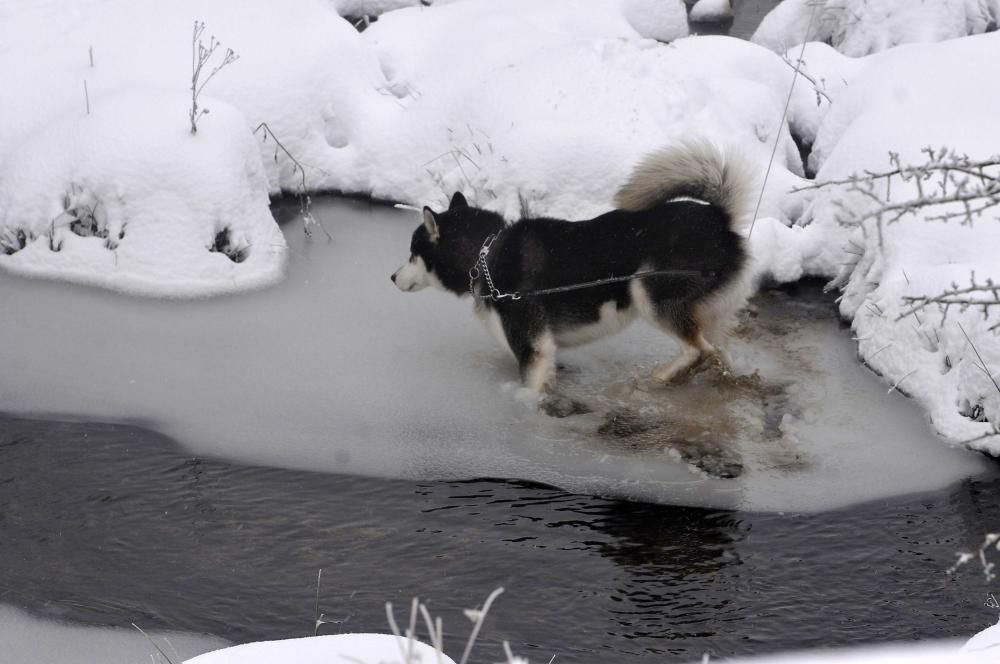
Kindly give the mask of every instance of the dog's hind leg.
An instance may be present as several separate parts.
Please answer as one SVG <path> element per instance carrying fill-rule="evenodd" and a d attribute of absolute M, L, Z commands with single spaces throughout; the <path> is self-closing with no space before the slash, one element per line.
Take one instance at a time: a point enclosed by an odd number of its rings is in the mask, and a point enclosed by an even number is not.
<path fill-rule="evenodd" d="M 686 379 L 694 371 L 708 360 L 717 356 L 717 350 L 706 338 L 696 315 L 691 307 L 683 303 L 662 304 L 653 322 L 663 329 L 674 334 L 683 344 L 681 354 L 671 362 L 657 367 L 653 374 L 654 379 L 663 383 L 679 382 Z"/>

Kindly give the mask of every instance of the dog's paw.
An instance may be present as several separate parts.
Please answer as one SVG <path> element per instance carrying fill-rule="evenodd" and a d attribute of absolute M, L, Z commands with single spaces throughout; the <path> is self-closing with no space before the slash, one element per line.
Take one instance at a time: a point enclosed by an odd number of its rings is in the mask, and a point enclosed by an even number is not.
<path fill-rule="evenodd" d="M 575 415 L 591 413 L 592 409 L 586 404 L 582 402 L 563 395 L 550 393 L 543 396 L 539 403 L 540 410 L 551 417 L 559 418 L 563 418 Z"/>

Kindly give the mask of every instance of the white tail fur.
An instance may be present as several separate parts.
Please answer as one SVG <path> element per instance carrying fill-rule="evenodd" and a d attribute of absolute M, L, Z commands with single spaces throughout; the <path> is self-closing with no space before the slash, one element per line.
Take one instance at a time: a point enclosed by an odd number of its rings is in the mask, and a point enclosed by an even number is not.
<path fill-rule="evenodd" d="M 747 161 L 738 154 L 723 154 L 714 144 L 702 139 L 687 139 L 676 144 L 659 149 L 647 155 L 638 163 L 627 181 L 616 194 L 614 201 L 617 208 L 632 211 L 642 211 L 679 197 L 688 197 L 704 201 L 720 208 L 727 214 L 733 227 L 738 228 L 750 222 L 756 176 Z"/>

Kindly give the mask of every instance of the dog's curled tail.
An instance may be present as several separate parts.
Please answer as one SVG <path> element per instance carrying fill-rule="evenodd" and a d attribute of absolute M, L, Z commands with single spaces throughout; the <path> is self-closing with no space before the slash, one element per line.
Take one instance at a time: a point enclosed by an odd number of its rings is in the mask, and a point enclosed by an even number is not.
<path fill-rule="evenodd" d="M 749 224 L 757 178 L 752 168 L 742 156 L 736 153 L 726 154 L 709 141 L 700 139 L 689 139 L 650 153 L 638 163 L 627 181 L 614 196 L 615 207 L 630 211 L 643 211 L 677 198 L 687 197 L 703 201 L 720 208 L 727 214 L 733 228 Z"/>

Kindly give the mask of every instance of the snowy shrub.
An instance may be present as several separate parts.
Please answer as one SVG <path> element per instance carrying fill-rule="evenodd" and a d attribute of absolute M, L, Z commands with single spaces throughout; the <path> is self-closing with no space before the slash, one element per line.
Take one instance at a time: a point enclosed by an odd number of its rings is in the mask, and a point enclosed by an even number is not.
<path fill-rule="evenodd" d="M 766 15 L 751 40 L 779 53 L 806 40 L 826 42 L 848 56 L 863 56 L 906 43 L 942 41 L 995 29 L 1000 18 L 1000 2 L 996 0 L 785 0 Z"/>
<path fill-rule="evenodd" d="M 238 55 L 229 47 L 220 60 L 214 65 L 209 73 L 202 79 L 203 70 L 211 63 L 217 50 L 222 44 L 216 40 L 214 35 L 210 36 L 208 46 L 201 39 L 205 29 L 205 22 L 194 21 L 192 37 L 192 47 L 191 64 L 192 68 L 191 85 L 192 106 L 189 113 L 192 134 L 198 134 L 197 120 L 203 115 L 210 111 L 206 108 L 199 108 L 198 99 L 204 88 L 220 70 L 239 59 Z"/>

